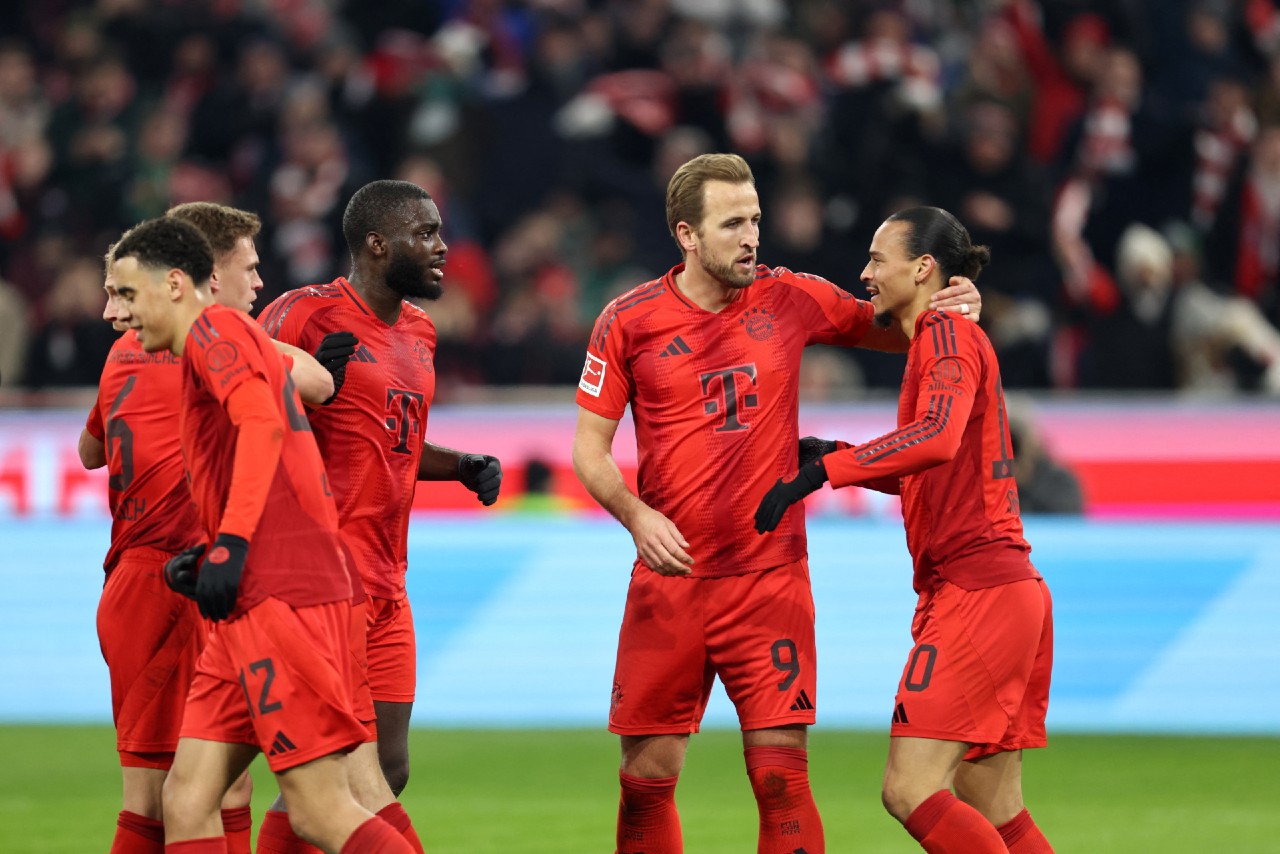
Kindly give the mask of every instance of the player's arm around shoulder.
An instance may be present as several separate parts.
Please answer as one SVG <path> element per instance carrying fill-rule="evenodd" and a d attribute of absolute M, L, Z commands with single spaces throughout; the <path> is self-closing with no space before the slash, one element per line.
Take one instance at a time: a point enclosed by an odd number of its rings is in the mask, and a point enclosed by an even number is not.
<path fill-rule="evenodd" d="M 981 295 L 972 280 L 963 276 L 953 276 L 949 281 L 949 285 L 932 296 L 929 306 L 929 311 L 939 311 L 959 316 L 976 323 L 980 318 L 982 303 Z M 886 352 L 905 352 L 908 348 L 910 341 L 901 331 L 897 324 L 892 324 L 890 328 L 884 329 L 873 326 L 867 332 L 860 346 Z"/>
<path fill-rule="evenodd" d="M 663 575 L 688 575 L 694 560 L 687 552 L 689 544 L 672 521 L 640 500 L 628 487 L 612 454 L 612 445 L 619 421 L 607 418 L 580 406 L 572 453 L 572 459 L 575 473 L 594 499 L 631 533 L 639 555 L 646 565 Z"/>
<path fill-rule="evenodd" d="M 292 359 L 289 374 L 302 401 L 311 406 L 319 406 L 332 397 L 335 391 L 334 377 L 315 357 L 298 347 L 272 338 L 272 344 L 279 353 Z"/>

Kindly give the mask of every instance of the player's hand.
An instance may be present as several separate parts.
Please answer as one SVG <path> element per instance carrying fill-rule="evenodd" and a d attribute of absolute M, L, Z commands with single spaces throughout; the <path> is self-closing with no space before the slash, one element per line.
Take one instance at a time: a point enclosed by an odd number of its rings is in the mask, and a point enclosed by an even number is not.
<path fill-rule="evenodd" d="M 164 580 L 170 589 L 194 601 L 196 597 L 196 589 L 197 569 L 201 557 L 206 550 L 206 546 L 202 543 L 190 547 L 167 561 L 164 567 Z"/>
<path fill-rule="evenodd" d="M 665 576 L 682 576 L 690 574 L 694 560 L 685 550 L 690 546 L 673 522 L 662 514 L 646 507 L 628 526 L 640 557 L 644 564 L 654 571 Z"/>
<path fill-rule="evenodd" d="M 320 364 L 331 374 L 334 384 L 334 392 L 330 397 L 323 401 L 322 405 L 327 405 L 337 397 L 345 378 L 345 368 L 359 343 L 357 337 L 351 331 L 338 331 L 325 334 L 313 355 Z"/>
<path fill-rule="evenodd" d="M 979 320 L 982 304 L 981 294 L 969 278 L 962 276 L 952 276 L 949 281 L 949 286 L 940 290 L 931 297 L 929 309 L 959 314 L 975 321 Z"/>
<path fill-rule="evenodd" d="M 201 615 L 215 621 L 226 619 L 234 609 L 239 585 L 249 546 L 248 541 L 239 536 L 223 533 L 219 533 L 200 565 L 196 585 L 195 596 Z"/>
<path fill-rule="evenodd" d="M 502 479 L 502 471 L 499 459 L 493 456 L 476 454 L 464 454 L 459 458 L 458 465 L 459 480 L 465 487 L 475 493 L 483 506 L 490 506 L 495 503 L 499 495 Z"/>
<path fill-rule="evenodd" d="M 788 477 L 779 479 L 764 496 L 755 514 L 755 530 L 761 535 L 775 529 L 790 506 L 820 488 L 829 479 L 823 462 L 820 458 L 804 466 Z"/>
<path fill-rule="evenodd" d="M 837 450 L 837 442 L 833 440 L 826 440 L 811 436 L 799 439 L 798 467 L 802 468 L 808 464 L 816 461 Z"/>

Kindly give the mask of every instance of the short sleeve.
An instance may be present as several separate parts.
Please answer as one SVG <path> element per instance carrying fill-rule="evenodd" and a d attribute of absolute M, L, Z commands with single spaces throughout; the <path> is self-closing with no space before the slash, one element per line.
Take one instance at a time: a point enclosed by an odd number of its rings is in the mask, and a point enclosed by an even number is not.
<path fill-rule="evenodd" d="M 579 381 L 576 399 L 579 405 L 603 417 L 616 420 L 621 418 L 631 397 L 632 385 L 625 346 L 625 328 L 611 304 L 598 319 L 589 341 L 583 371 Z"/>
<path fill-rule="evenodd" d="M 86 419 L 85 430 L 92 436 L 100 442 L 105 440 L 105 429 L 102 416 L 102 409 L 100 396 L 102 391 L 99 389 L 99 397 L 91 408 Z"/>

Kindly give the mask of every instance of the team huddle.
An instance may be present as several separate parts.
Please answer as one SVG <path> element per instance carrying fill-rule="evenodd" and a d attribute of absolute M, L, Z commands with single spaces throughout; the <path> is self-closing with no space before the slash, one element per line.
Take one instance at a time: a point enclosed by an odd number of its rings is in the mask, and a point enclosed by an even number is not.
<path fill-rule="evenodd" d="M 425 312 L 405 299 L 438 297 L 446 252 L 438 210 L 424 190 L 406 182 L 378 181 L 359 189 L 347 207 L 343 228 L 352 237 L 352 273 L 330 284 L 287 292 L 255 321 L 248 316 L 257 289 L 254 215 L 215 204 L 184 205 L 128 231 L 108 252 L 106 319 L 127 329 L 113 349 L 80 446 L 85 465 L 108 465 L 113 529 L 98 629 L 109 668 L 125 797 L 112 852 L 249 852 L 247 766 L 262 751 L 279 782 L 280 795 L 258 830 L 258 852 L 422 852 L 422 845 L 396 796 L 408 779 L 407 728 L 415 690 L 414 628 L 404 587 L 408 517 L 417 480 L 459 480 L 487 506 L 497 501 L 502 475 L 497 458 L 440 448 L 423 440 L 434 391 L 434 328 Z"/>
<path fill-rule="evenodd" d="M 1021 800 L 1022 749 L 1043 746 L 1052 658 L 1052 603 L 1023 538 L 1005 408 L 995 355 L 981 328 L 975 278 L 990 256 L 947 211 L 919 206 L 891 215 L 876 232 L 862 276 L 871 299 L 862 301 L 822 278 L 757 264 L 761 210 L 750 169 L 737 155 L 706 154 L 683 164 L 667 186 L 667 222 L 683 263 L 610 302 L 595 323 L 579 388 L 573 467 L 591 495 L 630 531 L 636 546 L 608 712 L 609 729 L 622 738 L 616 854 L 673 854 L 684 850 L 674 794 L 691 734 L 697 731 L 716 676 L 739 713 L 747 773 L 759 807 L 759 854 L 820 854 L 826 846 L 807 771 L 807 727 L 817 720 L 816 648 L 802 499 L 828 482 L 900 494 L 918 597 L 911 650 L 893 704 L 883 803 L 926 852 L 1052 852 Z M 349 277 L 288 292 L 250 319 L 256 291 L 255 215 L 207 202 L 185 205 L 127 231 L 107 254 L 105 319 L 125 331 L 113 349 L 80 445 L 86 467 L 108 466 L 113 527 L 98 625 L 110 676 L 125 794 L 112 852 L 249 852 L 249 762 L 264 752 L 281 792 L 259 828 L 257 852 L 420 852 L 424 848 L 397 797 L 409 779 L 408 725 L 416 688 L 413 621 L 405 591 L 408 519 L 417 480 L 458 480 L 488 506 L 497 500 L 503 473 L 496 457 L 441 448 L 424 439 L 434 390 L 435 330 L 428 314 L 409 300 L 440 296 L 447 251 L 435 202 L 413 183 L 376 180 L 353 195 L 342 222 L 353 265 Z M 803 348 L 814 342 L 908 353 L 896 431 L 860 444 L 798 436 L 799 370 Z M 613 436 L 628 405 L 635 423 L 640 465 L 636 492 L 628 486 L 612 456 Z"/>

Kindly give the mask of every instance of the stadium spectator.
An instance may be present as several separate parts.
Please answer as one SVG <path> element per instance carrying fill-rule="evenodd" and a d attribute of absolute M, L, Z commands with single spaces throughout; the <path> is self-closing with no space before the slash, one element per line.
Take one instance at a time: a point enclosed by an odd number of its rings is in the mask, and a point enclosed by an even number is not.
<path fill-rule="evenodd" d="M 1158 14 L 1139 5 L 1010 0 L 988 4 L 761 2 L 745 5 L 612 0 L 587 5 L 458 3 L 437 9 L 406 4 L 349 10 L 310 3 L 222 4 L 179 12 L 163 3 L 64 3 L 51 7 L 20 0 L 13 37 L 0 47 L 0 273 L 38 306 L 61 267 L 46 260 L 102 252 L 106 236 L 140 215 L 186 201 L 217 201 L 263 211 L 262 262 L 271 291 L 339 275 L 343 262 L 334 204 L 372 176 L 394 176 L 409 158 L 424 156 L 449 176 L 447 202 L 457 238 L 471 238 L 471 268 L 495 267 L 494 256 L 527 215 L 563 209 L 558 200 L 573 195 L 589 253 L 568 253 L 577 282 L 576 316 L 589 316 L 639 270 L 653 276 L 665 266 L 665 234 L 652 223 L 673 166 L 705 151 L 732 147 L 748 157 L 769 210 L 815 187 L 823 215 L 822 253 L 862 246 L 881 217 L 914 202 L 956 205 L 931 181 L 980 103 L 1004 106 L 1017 138 L 1057 191 L 1053 218 L 1022 207 L 1014 230 L 1053 234 L 1054 272 L 1042 253 L 1040 272 L 1013 277 L 1027 288 L 1008 309 L 995 281 L 986 318 L 1013 386 L 1071 386 L 1082 315 L 1115 303 L 1115 242 L 1126 225 L 1188 218 L 1209 235 L 1205 257 L 1275 322 L 1277 308 L 1251 228 L 1267 229 L 1253 172 L 1260 144 L 1249 147 L 1249 101 L 1265 128 L 1280 118 L 1280 19 L 1269 0 L 1238 4 L 1209 0 L 1176 0 Z M 457 314 L 441 346 L 480 349 L 529 298 L 517 287 L 491 300 L 440 307 L 442 321 Z M 501 359 L 442 359 L 442 394 L 473 385 L 565 379 L 560 369 L 533 379 Z M 1015 153 L 993 196 L 1006 201 L 1042 196 L 1044 180 Z M 894 385 L 898 364 L 856 356 L 870 385 Z M 579 350 L 587 330 L 572 322 L 567 330 Z"/>
<path fill-rule="evenodd" d="M 1085 508 L 1083 490 L 1079 478 L 1071 469 L 1052 454 L 1037 424 L 1031 402 L 1011 395 L 1006 398 L 1009 423 L 1010 442 L 1015 461 L 1014 468 L 1021 514 L 1081 515 Z"/>
<path fill-rule="evenodd" d="M 110 327 L 103 324 L 100 317 L 101 283 L 101 264 L 93 258 L 81 257 L 70 260 L 60 270 L 49 294 L 41 308 L 46 320 L 37 326 L 29 341 L 24 371 L 25 383 L 32 388 L 79 386 L 95 386 L 115 337 Z"/>

